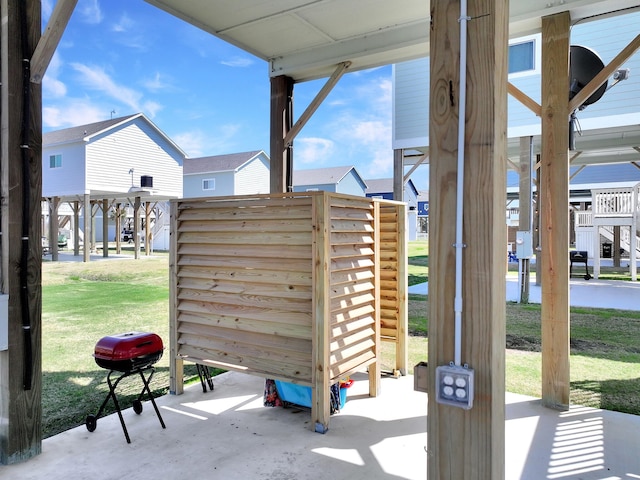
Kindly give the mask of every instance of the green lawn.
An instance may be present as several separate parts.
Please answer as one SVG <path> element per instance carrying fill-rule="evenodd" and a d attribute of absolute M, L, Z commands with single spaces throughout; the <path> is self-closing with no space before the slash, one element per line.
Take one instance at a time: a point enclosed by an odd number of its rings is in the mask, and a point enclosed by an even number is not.
<path fill-rule="evenodd" d="M 571 308 L 571 403 L 636 414 L 640 414 L 640 312 L 635 312 L 606 309 Z M 507 352 L 506 357 L 506 387 L 508 391 L 541 397 L 541 339 L 540 306 L 508 303 L 506 307 Z M 427 359 L 428 311 L 428 297 L 423 295 L 409 295 L 410 366 Z M 428 260 L 424 242 L 409 242 L 409 263 L 415 284 L 428 279 Z M 393 368 L 390 345 L 384 347 L 386 368 Z M 611 276 L 620 275 L 620 271 L 611 267 Z"/>
<path fill-rule="evenodd" d="M 43 263 L 43 319 L 42 323 L 43 411 L 43 430 L 46 437 L 83 423 L 87 414 L 96 412 L 107 393 L 106 371 L 95 364 L 92 356 L 96 342 L 103 336 L 131 330 L 153 331 L 161 336 L 168 348 L 168 257 L 160 255 L 152 258 L 100 261 L 88 263 Z M 572 309 L 571 401 L 575 403 L 636 414 L 640 414 L 640 316 L 637 312 L 591 309 Z M 507 304 L 507 335 L 506 374 L 507 390 L 540 397 L 540 306 Z M 410 366 L 427 359 L 428 337 L 428 298 L 423 295 L 409 295 Z M 411 283 L 421 283 L 427 279 L 428 261 L 426 243 L 411 242 L 409 264 Z M 158 395 L 167 392 L 169 378 L 168 359 L 166 354 L 157 364 L 157 373 L 151 385 Z M 118 389 L 118 396 L 125 409 L 140 391 L 139 380 L 122 381 Z M 392 344 L 383 343 L 383 368 L 392 368 Z M 186 366 L 189 379 L 195 378 L 195 368 Z"/>

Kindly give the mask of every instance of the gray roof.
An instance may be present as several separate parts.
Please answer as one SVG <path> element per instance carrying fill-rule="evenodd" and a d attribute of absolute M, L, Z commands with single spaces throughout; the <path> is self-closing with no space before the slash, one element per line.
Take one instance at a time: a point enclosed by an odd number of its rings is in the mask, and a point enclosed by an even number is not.
<path fill-rule="evenodd" d="M 367 194 L 376 193 L 389 193 L 393 192 L 393 178 L 386 178 L 382 179 L 367 179 L 366 182 L 367 186 L 366 191 Z"/>
<path fill-rule="evenodd" d="M 366 179 L 365 182 L 367 186 L 365 193 L 367 194 L 386 193 L 393 193 L 393 178 L 384 178 L 382 179 Z M 419 193 L 411 179 L 410 178 L 407 183 L 414 191 L 417 197 Z"/>
<path fill-rule="evenodd" d="M 43 134 L 42 143 L 45 146 L 81 141 L 86 138 L 109 129 L 117 125 L 128 121 L 143 114 L 139 113 L 133 115 L 125 116 L 79 126 L 48 132 Z"/>
<path fill-rule="evenodd" d="M 244 152 L 231 154 L 193 158 L 186 158 L 183 164 L 183 175 L 192 174 L 207 173 L 229 171 L 234 171 L 263 152 L 262 150 L 256 150 L 254 151 Z"/>
<path fill-rule="evenodd" d="M 338 184 L 352 169 L 357 177 L 362 180 L 356 169 L 352 166 L 340 166 L 336 167 L 332 167 L 301 170 L 294 170 L 292 182 L 294 186 Z"/>

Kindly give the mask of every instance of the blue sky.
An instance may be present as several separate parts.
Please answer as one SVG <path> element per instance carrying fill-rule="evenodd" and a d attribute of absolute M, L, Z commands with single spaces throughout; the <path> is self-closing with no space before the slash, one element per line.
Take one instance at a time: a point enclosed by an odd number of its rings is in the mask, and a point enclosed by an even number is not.
<path fill-rule="evenodd" d="M 261 149 L 269 153 L 269 114 L 270 90 L 267 63 L 140 0 L 80 0 L 43 80 L 43 128 L 49 131 L 142 112 L 173 140 L 191 157 L 214 155 Z M 392 177 L 391 118 L 391 66 L 367 71 L 350 73 L 344 76 L 294 142 L 294 169 L 303 169 L 353 164 L 364 178 Z M 294 115 L 299 116 L 326 80 L 296 84 L 294 91 Z M 43 25 L 49 19 L 55 0 L 42 0 Z"/>

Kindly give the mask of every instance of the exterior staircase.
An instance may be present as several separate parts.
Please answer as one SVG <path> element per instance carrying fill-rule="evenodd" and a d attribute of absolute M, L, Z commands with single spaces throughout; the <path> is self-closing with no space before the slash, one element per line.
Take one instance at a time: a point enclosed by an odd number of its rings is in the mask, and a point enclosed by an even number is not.
<path fill-rule="evenodd" d="M 613 242 L 614 236 L 614 227 L 621 226 L 620 242 L 619 247 L 629 253 L 630 267 L 632 280 L 637 281 L 637 260 L 640 255 L 640 183 L 630 187 L 624 187 L 608 189 L 592 189 L 592 211 L 576 212 L 575 219 L 576 243 L 578 250 L 588 250 L 594 261 L 594 275 L 597 279 L 600 269 L 601 249 L 602 237 Z M 589 241 L 591 248 L 582 248 L 586 246 L 589 247 Z"/>

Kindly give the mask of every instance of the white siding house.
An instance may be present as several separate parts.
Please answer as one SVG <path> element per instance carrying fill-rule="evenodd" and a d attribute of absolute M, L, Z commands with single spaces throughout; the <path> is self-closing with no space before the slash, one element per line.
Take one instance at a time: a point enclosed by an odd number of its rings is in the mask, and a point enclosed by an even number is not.
<path fill-rule="evenodd" d="M 640 53 L 636 52 L 628 58 L 619 70 L 630 69 L 630 77 L 618 82 L 615 76 L 609 77 L 607 90 L 598 101 L 576 111 L 578 122 L 575 137 L 575 146 L 570 164 L 570 207 L 577 220 L 589 217 L 594 192 L 601 189 L 627 189 L 638 185 L 638 168 L 640 142 Z M 394 150 L 402 150 L 404 159 L 416 156 L 416 152 L 427 153 L 429 145 L 429 57 L 393 65 L 393 101 L 392 142 Z M 626 14 L 577 22 L 571 28 L 570 45 L 585 47 L 595 52 L 605 66 L 623 51 L 637 36 L 640 23 L 640 12 L 634 11 Z M 509 83 L 538 103 L 541 101 L 541 33 L 511 39 L 509 43 Z M 531 139 L 532 155 L 540 154 L 541 119 L 512 95 L 508 96 L 508 142 L 509 170 L 520 163 L 521 138 Z M 507 178 L 507 222 L 510 226 L 509 241 L 514 242 L 516 229 L 530 230 L 530 226 L 519 226 L 519 210 L 517 200 L 519 193 L 519 179 L 517 171 L 509 171 Z M 603 229 L 599 233 L 589 224 L 590 232 L 588 238 L 581 232 L 572 232 L 577 249 L 588 251 L 589 257 L 599 258 L 602 242 L 611 242 L 614 234 Z M 628 230 L 621 235 L 631 237 L 640 245 L 640 232 L 629 232 L 630 223 L 614 223 L 610 226 Z M 634 256 L 634 248 L 629 243 L 619 245 L 630 257 Z M 640 203 L 636 215 L 640 218 Z M 618 78 L 626 76 L 616 72 Z M 640 246 L 636 253 L 640 258 Z"/>
<path fill-rule="evenodd" d="M 182 196 L 182 170 L 185 153 L 142 113 L 132 115 L 50 132 L 43 133 L 42 167 L 43 177 L 43 198 L 49 202 L 57 201 L 60 205 L 58 216 L 69 217 L 72 211 L 70 205 L 76 202 L 81 204 L 82 212 L 80 218 L 84 216 L 84 202 L 88 200 L 96 206 L 106 200 L 112 205 L 118 203 L 124 207 L 132 205 L 138 197 L 143 208 L 148 203 L 155 205 Z M 99 241 L 103 239 L 102 210 L 94 207 L 94 240 Z M 160 217 L 165 216 L 158 210 L 153 216 L 156 229 L 160 230 Z M 108 239 L 116 238 L 114 222 L 109 226 Z M 79 237 L 84 238 L 83 222 L 73 228 L 79 228 Z M 157 248 L 163 248 L 166 243 L 158 234 L 155 238 L 161 245 Z M 45 222 L 48 222 L 48 211 L 44 211 Z"/>
<path fill-rule="evenodd" d="M 183 198 L 256 194 L 265 194 L 270 192 L 270 159 L 264 151 L 259 150 L 232 154 L 186 159 L 184 164 L 183 179 Z"/>
<path fill-rule="evenodd" d="M 393 68 L 393 123 L 392 140 L 394 150 L 423 148 L 429 146 L 429 58 L 422 58 L 397 64 Z M 581 130 L 585 141 L 590 131 L 595 131 L 606 128 L 616 128 L 637 127 L 640 122 L 640 74 L 640 56 L 637 52 L 622 67 L 631 69 L 631 77 L 607 91 L 601 99 L 578 113 Z M 626 14 L 577 24 L 572 27 L 570 43 L 587 47 L 595 51 L 606 65 L 639 34 L 637 26 L 640 22 L 640 12 Z M 537 34 L 510 40 L 510 67 L 509 82 L 538 103 L 541 97 L 541 73 L 540 69 L 541 35 Z M 517 141 L 520 137 L 541 135 L 540 119 L 526 107 L 510 95 L 508 101 L 508 137 Z M 579 148 L 582 139 L 579 135 L 576 141 Z"/>
<path fill-rule="evenodd" d="M 138 187 L 142 176 L 153 177 L 153 191 L 158 197 L 177 198 L 182 197 L 182 167 L 185 153 L 149 120 L 142 113 L 134 115 L 46 133 L 43 136 L 43 197 L 64 197 L 89 193 L 96 198 L 111 198 L 115 196 L 126 196 Z"/>

